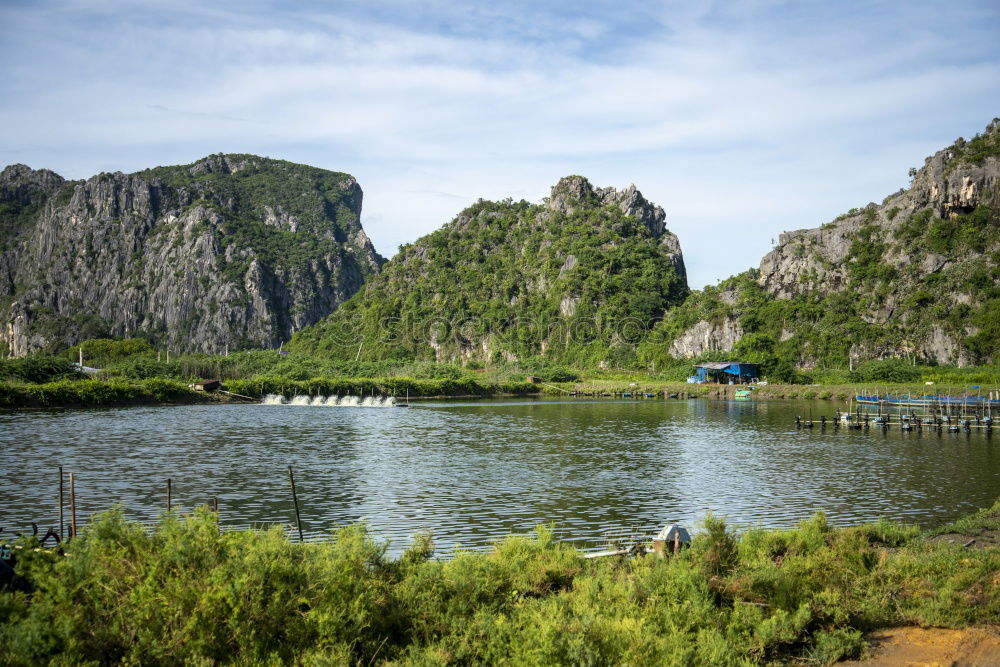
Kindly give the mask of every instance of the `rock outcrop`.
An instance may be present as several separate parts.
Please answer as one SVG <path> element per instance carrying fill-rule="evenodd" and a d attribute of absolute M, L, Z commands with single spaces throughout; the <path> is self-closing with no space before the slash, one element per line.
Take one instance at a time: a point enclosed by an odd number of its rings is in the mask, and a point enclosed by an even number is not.
<path fill-rule="evenodd" d="M 737 342 L 743 337 L 744 332 L 737 317 L 727 316 L 716 322 L 702 320 L 682 332 L 670 345 L 670 355 L 678 359 L 696 358 L 710 352 L 728 352 L 732 351 Z"/>
<path fill-rule="evenodd" d="M 69 182 L 51 172 L 14 164 L 0 173 L 0 224 L 4 233 L 0 253 L 0 338 L 14 355 L 57 349 L 94 336 L 144 336 L 173 351 L 213 352 L 244 347 L 273 347 L 290 338 L 293 332 L 326 316 L 357 291 L 382 262 L 360 224 L 362 190 L 351 176 L 251 155 L 215 155 L 186 166 L 158 168 L 132 174 L 102 173 L 85 181 Z"/>
<path fill-rule="evenodd" d="M 852 245 L 861 229 L 875 225 L 884 233 L 881 242 L 885 244 L 886 260 L 896 268 L 910 264 L 912 257 L 893 241 L 892 234 L 909 221 L 912 215 L 925 210 L 934 212 L 928 223 L 935 217 L 947 219 L 972 212 L 980 203 L 995 206 L 1000 188 L 1000 159 L 989 155 L 977 162 L 970 161 L 963 151 L 969 143 L 960 138 L 954 145 L 927 158 L 924 166 L 914 175 L 911 187 L 889 196 L 880 204 L 870 203 L 863 208 L 854 210 L 818 228 L 804 229 L 781 234 L 777 245 L 760 263 L 759 282 L 773 297 L 786 298 L 811 290 L 811 282 L 803 280 L 803 276 L 815 276 L 829 291 L 842 290 L 848 281 L 848 261 Z M 961 258 L 932 255 L 925 258 L 927 273 L 936 272 Z M 993 120 L 979 139 L 994 142 L 1000 134 L 1000 120 Z"/>
<path fill-rule="evenodd" d="M 552 193 L 545 204 L 549 209 L 570 213 L 582 205 L 613 206 L 645 225 L 659 242 L 664 252 L 669 256 L 677 274 L 686 283 L 686 271 L 678 238 L 666 228 L 666 215 L 663 208 L 646 200 L 633 184 L 619 191 L 613 187 L 594 188 L 587 179 L 581 176 L 563 177 L 552 189 Z"/>

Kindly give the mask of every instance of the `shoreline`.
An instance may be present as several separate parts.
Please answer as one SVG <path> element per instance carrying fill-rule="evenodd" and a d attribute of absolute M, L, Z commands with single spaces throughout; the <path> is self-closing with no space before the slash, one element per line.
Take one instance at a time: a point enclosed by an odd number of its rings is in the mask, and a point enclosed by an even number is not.
<path fill-rule="evenodd" d="M 585 400 L 622 399 L 624 394 L 632 394 L 625 400 L 688 400 L 693 399 L 736 400 L 735 391 L 749 385 L 694 385 L 676 382 L 608 380 L 535 384 L 525 383 L 480 383 L 475 378 L 449 381 L 402 378 L 342 378 L 336 377 L 299 381 L 281 378 L 234 380 L 226 386 L 238 389 L 232 393 L 248 395 L 250 399 L 192 390 L 186 382 L 163 378 L 144 380 L 74 380 L 37 384 L 0 382 L 0 411 L 134 407 L 156 407 L 203 404 L 210 405 L 255 404 L 269 394 L 281 395 L 286 399 L 303 395 L 367 395 L 369 391 L 413 387 L 409 401 L 469 400 L 507 398 L 559 398 Z M 804 385 L 775 384 L 771 385 L 753 385 L 749 401 L 810 400 L 829 402 L 845 401 L 849 403 L 858 393 L 871 392 L 922 395 L 926 393 L 960 396 L 989 393 L 952 385 Z M 405 403 L 406 394 L 386 392 L 375 395 L 394 396 L 399 403 Z M 455 392 L 420 393 L 422 389 L 452 388 Z M 503 391 L 507 387 L 515 387 L 517 391 Z M 467 390 L 474 386 L 476 393 Z"/>

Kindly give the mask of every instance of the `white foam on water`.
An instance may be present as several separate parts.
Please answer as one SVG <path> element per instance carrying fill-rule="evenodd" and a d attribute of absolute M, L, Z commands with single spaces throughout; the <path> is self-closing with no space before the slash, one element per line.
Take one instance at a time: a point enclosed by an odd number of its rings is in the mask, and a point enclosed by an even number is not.
<path fill-rule="evenodd" d="M 299 395 L 287 400 L 282 395 L 268 394 L 262 401 L 262 405 L 288 405 L 322 407 L 367 407 L 382 408 L 395 407 L 396 399 L 391 396 L 384 397 L 378 396 L 359 397 L 350 395 L 341 397 L 334 395 L 326 397 L 319 395 L 314 397 Z"/>

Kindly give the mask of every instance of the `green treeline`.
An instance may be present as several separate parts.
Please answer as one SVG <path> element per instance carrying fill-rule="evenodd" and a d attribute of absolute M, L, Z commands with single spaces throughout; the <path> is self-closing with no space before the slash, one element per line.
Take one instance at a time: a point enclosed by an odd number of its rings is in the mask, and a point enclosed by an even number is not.
<path fill-rule="evenodd" d="M 348 395 L 363 396 L 371 395 L 404 397 L 467 396 L 493 396 L 501 394 L 525 395 L 539 392 L 539 386 L 530 383 L 513 381 L 501 382 L 485 382 L 476 378 L 466 377 L 455 379 L 421 379 L 401 377 L 381 378 L 314 378 L 303 380 L 295 380 L 279 376 L 254 376 L 246 379 L 229 381 L 226 385 L 230 391 L 255 398 L 263 397 L 270 394 L 283 396 L 287 398 L 298 395 L 344 396 Z"/>
<path fill-rule="evenodd" d="M 18 592 L 0 592 L 0 662 L 16 666 L 45 663 L 158 664 L 258 663 L 337 664 L 598 664 L 727 665 L 799 660 L 823 664 L 864 654 L 866 630 L 910 624 L 957 627 L 996 622 L 1000 614 L 1000 549 L 964 549 L 958 544 L 927 539 L 918 529 L 882 521 L 853 528 L 832 528 L 821 513 L 789 531 L 753 529 L 737 534 L 710 516 L 679 557 L 588 560 L 541 527 L 534 538 L 508 537 L 487 553 L 453 552 L 447 560 L 435 560 L 430 536 L 420 536 L 396 559 L 360 525 L 341 529 L 321 544 L 292 544 L 280 530 L 219 534 L 213 514 L 201 509 L 188 517 L 166 516 L 152 532 L 112 512 L 95 519 L 58 554 L 24 538 L 15 550 Z M 952 527 L 969 535 L 1000 528 L 999 504 Z"/>

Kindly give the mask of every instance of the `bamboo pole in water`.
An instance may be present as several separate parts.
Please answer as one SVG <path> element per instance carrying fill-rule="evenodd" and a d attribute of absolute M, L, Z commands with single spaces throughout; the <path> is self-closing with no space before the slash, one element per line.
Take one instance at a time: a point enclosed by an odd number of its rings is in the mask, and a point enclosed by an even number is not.
<path fill-rule="evenodd" d="M 76 509 L 75 498 L 75 486 L 74 473 L 70 472 L 69 475 L 70 495 L 71 523 L 71 537 L 75 538 L 77 534 Z"/>
<path fill-rule="evenodd" d="M 58 511 L 59 517 L 59 531 L 60 543 L 64 538 L 64 499 L 63 470 L 62 466 L 59 466 L 59 507 Z"/>
<path fill-rule="evenodd" d="M 171 512 L 172 500 L 172 480 L 168 477 L 167 484 L 166 506 L 168 514 Z"/>
<path fill-rule="evenodd" d="M 289 464 L 288 469 L 287 468 L 292 493 L 296 519 L 296 524 L 301 544 L 304 540 L 298 504 L 295 483 L 292 468 Z"/>

